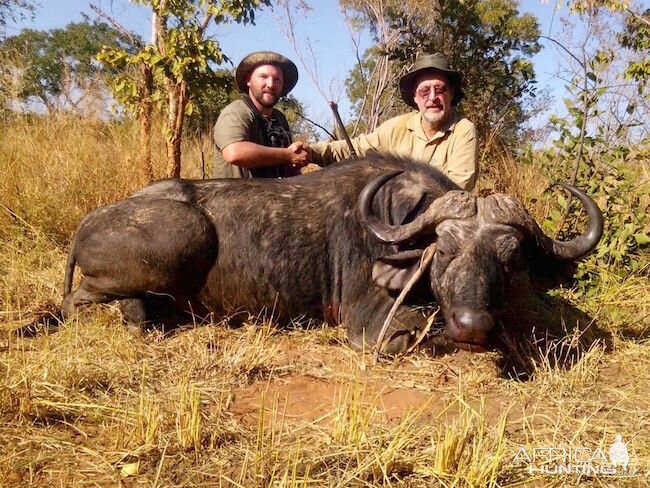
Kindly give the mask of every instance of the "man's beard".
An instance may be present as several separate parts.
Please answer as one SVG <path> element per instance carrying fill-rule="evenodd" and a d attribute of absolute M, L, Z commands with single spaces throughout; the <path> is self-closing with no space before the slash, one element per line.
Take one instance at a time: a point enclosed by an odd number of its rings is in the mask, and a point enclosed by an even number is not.
<path fill-rule="evenodd" d="M 431 126 L 436 127 L 440 127 L 446 122 L 449 117 L 449 113 L 443 110 L 436 113 L 425 110 L 423 114 L 422 113 L 422 118 L 428 122 Z"/>
<path fill-rule="evenodd" d="M 440 107 L 440 112 L 430 112 L 428 109 L 433 107 L 427 107 L 424 111 L 422 115 L 423 119 L 433 127 L 439 127 L 443 125 L 448 119 L 450 114 L 449 111 L 445 111 L 444 107 Z"/>
<path fill-rule="evenodd" d="M 274 106 L 277 102 L 279 97 L 277 97 L 270 93 L 262 90 L 259 91 L 251 88 L 251 94 L 259 104 L 263 107 L 270 108 Z M 264 95 L 271 95 L 270 102 L 269 99 L 264 99 Z"/>

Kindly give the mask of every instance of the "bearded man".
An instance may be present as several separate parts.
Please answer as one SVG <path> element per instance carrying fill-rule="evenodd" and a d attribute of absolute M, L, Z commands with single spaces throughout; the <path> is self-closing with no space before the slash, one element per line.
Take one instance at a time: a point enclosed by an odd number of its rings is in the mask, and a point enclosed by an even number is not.
<path fill-rule="evenodd" d="M 364 155 L 371 150 L 391 153 L 412 158 L 434 166 L 440 170 L 463 189 L 469 191 L 474 187 L 478 173 L 478 149 L 476 131 L 473 123 L 457 114 L 455 108 L 463 97 L 461 73 L 450 68 L 447 60 L 441 53 L 420 55 L 409 73 L 404 75 L 399 82 L 401 96 L 405 103 L 418 110 L 388 120 L 379 126 L 374 132 L 353 138 L 352 143 L 358 155 Z M 313 144 L 309 149 L 314 162 L 323 165 L 349 158 L 351 153 L 345 140 Z"/>
<path fill-rule="evenodd" d="M 300 167 L 308 163 L 308 155 L 301 142 L 293 143 L 288 123 L 284 115 L 274 107 L 280 98 L 288 94 L 298 81 L 298 71 L 296 65 L 286 57 L 274 52 L 264 51 L 249 54 L 241 61 L 236 70 L 235 79 L 239 91 L 245 94 L 244 98 L 232 102 L 222 110 L 214 127 L 214 155 L 213 178 L 287 177 L 297 175 Z"/>

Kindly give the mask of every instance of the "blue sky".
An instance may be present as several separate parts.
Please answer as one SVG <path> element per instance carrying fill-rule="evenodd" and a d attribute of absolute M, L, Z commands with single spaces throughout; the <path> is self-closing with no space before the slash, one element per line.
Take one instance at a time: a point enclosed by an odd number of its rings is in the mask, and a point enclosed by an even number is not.
<path fill-rule="evenodd" d="M 354 46 L 336 0 L 314 0 L 309 3 L 313 10 L 306 16 L 299 15 L 295 17 L 297 37 L 304 48 L 307 37 L 310 41 L 317 59 L 319 83 L 329 97 L 340 96 L 341 115 L 346 119 L 349 105 L 345 99 L 343 84 L 347 74 L 355 62 Z M 244 26 L 236 24 L 220 25 L 214 32 L 224 53 L 236 64 L 248 53 L 257 50 L 272 50 L 282 53 L 295 60 L 296 56 L 276 20 L 276 14 L 269 7 L 257 12 L 255 25 Z M 96 17 L 89 7 L 87 1 L 75 0 L 40 0 L 41 5 L 34 20 L 27 20 L 6 26 L 6 35 L 13 35 L 25 27 L 41 30 L 63 27 L 70 22 L 80 21 L 84 12 L 92 19 Z M 145 39 L 150 38 L 150 20 L 147 9 L 133 5 L 126 0 L 95 0 L 95 4 L 115 18 L 125 27 L 138 33 Z M 297 61 L 301 75 L 300 80 L 292 93 L 303 103 L 310 118 L 328 126 L 331 119 L 329 108 Z M 556 100 L 561 100 L 564 91 L 563 85 L 554 75 L 558 60 L 557 48 L 549 46 L 534 58 L 539 90 L 551 92 Z M 569 15 L 566 5 L 557 12 L 554 0 L 544 3 L 539 0 L 520 0 L 520 11 L 533 13 L 538 18 L 543 34 L 552 36 L 560 30 L 560 17 Z M 361 38 L 361 49 L 370 46 L 370 37 L 366 35 Z"/>

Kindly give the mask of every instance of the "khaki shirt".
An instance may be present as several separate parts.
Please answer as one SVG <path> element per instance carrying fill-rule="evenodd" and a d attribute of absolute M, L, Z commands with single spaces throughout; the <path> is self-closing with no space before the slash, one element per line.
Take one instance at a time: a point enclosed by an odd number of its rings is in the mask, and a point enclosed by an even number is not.
<path fill-rule="evenodd" d="M 458 117 L 454 112 L 448 123 L 429 140 L 426 136 L 422 127 L 420 112 L 413 112 L 387 120 L 372 133 L 361 135 L 351 140 L 358 155 L 365 155 L 367 151 L 372 150 L 408 157 L 433 165 L 463 189 L 469 191 L 474 187 L 478 173 L 478 147 L 475 126 L 467 119 Z M 324 165 L 349 158 L 349 149 L 345 141 L 335 141 L 331 142 L 320 142 L 312 146 L 314 162 Z"/>
<path fill-rule="evenodd" d="M 246 141 L 266 146 L 265 128 L 261 126 L 251 108 L 241 99 L 232 102 L 222 110 L 218 118 L 213 131 L 214 147 L 214 153 L 213 178 L 240 178 L 263 177 L 279 177 L 286 176 L 286 166 L 281 165 L 250 169 L 231 164 L 225 161 L 221 152 L 224 148 L 232 143 Z M 279 110 L 274 109 L 272 114 L 273 124 L 286 132 L 286 141 L 291 142 L 290 129 L 285 117 Z M 264 116 L 259 114 L 265 121 Z"/>

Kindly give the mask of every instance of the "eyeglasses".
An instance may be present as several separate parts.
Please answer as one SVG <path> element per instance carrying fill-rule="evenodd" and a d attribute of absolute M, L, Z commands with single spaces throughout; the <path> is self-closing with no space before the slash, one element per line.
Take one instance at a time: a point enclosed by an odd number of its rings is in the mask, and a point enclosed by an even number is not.
<path fill-rule="evenodd" d="M 438 85 L 436 86 L 429 86 L 420 88 L 415 91 L 416 95 L 420 98 L 425 100 L 429 98 L 431 93 L 433 92 L 434 96 L 439 95 L 446 96 L 450 91 L 449 87 L 445 85 Z"/>

